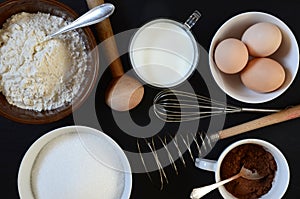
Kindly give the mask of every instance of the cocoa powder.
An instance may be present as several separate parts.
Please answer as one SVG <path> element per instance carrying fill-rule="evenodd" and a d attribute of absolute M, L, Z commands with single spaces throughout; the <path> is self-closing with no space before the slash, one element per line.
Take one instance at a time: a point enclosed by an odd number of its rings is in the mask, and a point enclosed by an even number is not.
<path fill-rule="evenodd" d="M 265 194 L 271 189 L 277 168 L 277 166 L 273 156 L 261 146 L 256 144 L 243 144 L 231 150 L 225 157 L 221 165 L 220 174 L 222 180 L 229 178 L 235 175 L 240 171 L 243 166 L 248 169 L 252 171 L 256 170 L 263 178 L 259 180 L 248 180 L 241 177 L 224 185 L 228 192 L 240 199 L 255 199 L 260 197 Z"/>

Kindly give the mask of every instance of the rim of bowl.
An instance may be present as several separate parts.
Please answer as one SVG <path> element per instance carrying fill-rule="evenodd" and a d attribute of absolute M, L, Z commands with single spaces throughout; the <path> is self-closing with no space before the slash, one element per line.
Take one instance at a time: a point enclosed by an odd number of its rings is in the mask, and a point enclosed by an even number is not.
<path fill-rule="evenodd" d="M 297 40 L 293 32 L 289 27 L 287 24 L 277 17 L 271 14 L 265 12 L 255 11 L 248 11 L 250 12 L 246 12 L 238 14 L 230 18 L 223 23 L 218 29 L 215 33 L 212 39 L 209 49 L 209 65 L 211 73 L 213 77 L 213 78 L 221 90 L 234 99 L 235 99 L 241 102 L 255 104 L 261 103 L 268 102 L 282 95 L 291 85 L 294 81 L 297 75 L 299 67 L 299 48 Z M 242 99 L 238 96 L 235 94 L 227 90 L 226 86 L 223 85 L 222 81 L 217 81 L 218 77 L 217 73 L 213 72 L 213 70 L 220 70 L 215 66 L 215 62 L 213 56 L 214 51 L 217 44 L 217 40 L 221 31 L 229 24 L 234 20 L 238 18 L 246 16 L 247 15 L 258 15 L 265 16 L 269 18 L 279 22 L 280 23 L 285 27 L 289 34 L 288 35 L 293 42 L 296 47 L 297 52 L 295 53 L 296 57 L 296 64 L 294 73 L 291 75 L 291 79 L 289 83 L 283 88 L 279 91 L 279 90 L 268 93 L 257 93 L 260 95 L 270 95 L 270 97 L 264 99 L 260 99 L 256 98 L 254 100 L 252 99 Z M 250 91 L 251 92 L 255 92 L 251 90 L 245 87 L 245 89 Z M 277 91 L 277 94 L 272 93 Z"/>
<path fill-rule="evenodd" d="M 66 117 L 76 110 L 85 102 L 95 86 L 98 77 L 99 67 L 99 54 L 96 40 L 92 31 L 89 27 L 83 27 L 80 34 L 84 36 L 89 48 L 90 52 L 88 53 L 92 54 L 92 60 L 90 65 L 92 69 L 89 74 L 87 80 L 83 83 L 88 86 L 82 90 L 74 97 L 72 102 L 52 110 L 39 112 L 31 110 L 22 109 L 8 103 L 4 95 L 0 92 L 0 106 L 2 107 L 0 110 L 0 115 L 6 118 L 16 122 L 28 124 L 42 124 L 51 123 L 57 121 Z M 56 11 L 55 8 L 59 8 L 58 12 L 60 11 L 68 17 L 75 19 L 80 15 L 68 6 L 58 1 L 54 0 L 8 0 L 0 3 L 0 8 L 5 7 L 14 7 L 15 4 L 20 6 L 16 11 L 12 11 L 13 14 L 19 13 L 27 10 L 22 7 L 20 5 L 24 4 L 29 5 L 33 4 L 34 5 L 32 9 L 37 11 L 27 11 L 33 13 L 38 11 L 38 4 L 44 4 L 52 7 L 48 8 L 48 13 L 52 13 Z M 8 18 L 3 19 L 3 24 Z M 10 113 L 14 112 L 14 114 Z"/>
<path fill-rule="evenodd" d="M 109 136 L 101 131 L 97 129 L 90 127 L 78 125 L 73 125 L 69 126 L 61 127 L 50 131 L 45 134 L 36 140 L 29 148 L 26 152 L 21 161 L 18 173 L 17 183 L 18 187 L 18 191 L 20 198 L 25 198 L 33 196 L 32 189 L 30 182 L 31 171 L 34 164 L 35 160 L 39 153 L 43 148 L 45 146 L 50 142 L 59 136 L 70 133 L 78 132 L 87 133 L 91 133 L 100 137 L 104 139 L 116 149 L 120 158 L 122 162 L 121 162 L 123 169 L 124 174 L 125 182 L 122 194 L 120 199 L 125 199 L 129 198 L 131 193 L 132 187 L 132 172 L 130 164 L 128 159 L 126 155 L 123 150 L 118 143 Z"/>
<path fill-rule="evenodd" d="M 238 146 L 240 146 L 246 144 L 256 144 L 261 146 L 266 150 L 268 151 L 268 147 L 273 148 L 282 159 L 283 163 L 286 167 L 287 174 L 286 179 L 287 182 L 285 186 L 283 189 L 282 195 L 278 196 L 279 197 L 281 198 L 286 192 L 289 185 L 290 179 L 290 170 L 289 165 L 285 156 L 278 147 L 271 143 L 267 141 L 261 139 L 253 138 L 249 138 L 245 139 L 239 140 L 229 145 L 225 150 L 227 149 L 228 150 L 226 154 L 225 153 L 224 151 L 223 151 L 219 157 L 220 158 L 224 158 L 228 153 L 230 151 Z M 227 194 L 228 193 L 233 197 L 233 195 L 229 193 L 226 189 L 224 186 L 222 186 L 218 188 L 220 193 L 223 197 L 224 198 L 226 198 Z M 220 176 L 219 172 L 218 174 L 215 175 L 215 180 L 218 181 L 221 179 Z M 264 198 L 267 193 L 266 194 L 261 196 L 261 198 Z M 276 177 L 275 177 L 273 181 L 276 180 Z M 221 165 L 220 163 L 219 168 Z M 278 171 L 277 169 L 276 174 Z M 276 164 L 278 164 L 277 161 Z M 271 190 L 273 187 L 270 189 Z"/>

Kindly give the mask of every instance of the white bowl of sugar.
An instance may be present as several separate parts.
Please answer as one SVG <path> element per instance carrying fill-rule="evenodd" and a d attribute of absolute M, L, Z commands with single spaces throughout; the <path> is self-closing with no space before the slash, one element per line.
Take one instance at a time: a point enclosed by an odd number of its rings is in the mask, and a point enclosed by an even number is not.
<path fill-rule="evenodd" d="M 130 165 L 123 151 L 116 142 L 102 132 L 92 128 L 81 126 L 67 126 L 51 131 L 40 138 L 32 145 L 26 153 L 21 163 L 18 176 L 18 186 L 19 194 L 21 199 L 37 199 L 41 198 L 46 199 L 60 198 L 69 199 L 83 199 L 87 198 L 92 199 L 100 198 L 111 199 L 129 199 L 132 185 L 132 178 Z"/>

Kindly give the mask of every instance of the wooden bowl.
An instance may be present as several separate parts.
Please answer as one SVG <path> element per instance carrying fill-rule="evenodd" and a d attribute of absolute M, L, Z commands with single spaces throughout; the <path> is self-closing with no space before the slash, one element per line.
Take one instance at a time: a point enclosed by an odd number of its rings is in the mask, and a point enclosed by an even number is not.
<path fill-rule="evenodd" d="M 88 65 L 84 80 L 77 95 L 74 97 L 72 103 L 63 106 L 53 110 L 40 112 L 22 109 L 8 103 L 4 95 L 0 92 L 0 115 L 17 122 L 31 124 L 43 124 L 57 121 L 69 115 L 79 107 L 88 97 L 96 83 L 98 75 L 99 65 L 99 54 L 96 47 L 97 45 L 95 38 L 91 30 L 87 27 L 77 31 L 81 34 L 81 35 L 91 58 Z M 4 22 L 14 14 L 22 12 L 37 13 L 38 11 L 62 17 L 66 20 L 72 21 L 78 17 L 77 13 L 67 6 L 55 0 L 9 0 L 0 4 L 0 26 L 1 28 Z"/>

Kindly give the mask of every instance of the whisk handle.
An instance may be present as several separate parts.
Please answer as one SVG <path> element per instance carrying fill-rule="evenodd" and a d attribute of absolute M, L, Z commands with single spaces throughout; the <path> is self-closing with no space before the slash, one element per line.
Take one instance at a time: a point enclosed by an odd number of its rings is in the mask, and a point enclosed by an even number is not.
<path fill-rule="evenodd" d="M 274 124 L 286 121 L 300 117 L 300 105 L 298 105 L 293 107 L 279 111 L 280 112 L 275 113 L 256 119 L 236 126 L 226 129 L 222 130 L 218 132 L 219 138 L 219 139 L 223 139 L 226 138 L 246 132 L 271 125 Z"/>
<path fill-rule="evenodd" d="M 263 109 L 259 108 L 261 109 L 255 108 L 241 108 L 241 111 L 244 112 L 258 112 L 269 113 L 273 113 L 278 112 L 281 110 L 279 109 Z"/>

